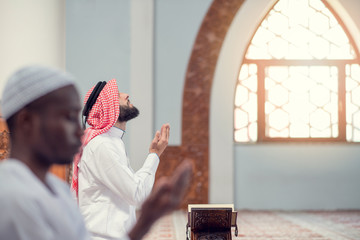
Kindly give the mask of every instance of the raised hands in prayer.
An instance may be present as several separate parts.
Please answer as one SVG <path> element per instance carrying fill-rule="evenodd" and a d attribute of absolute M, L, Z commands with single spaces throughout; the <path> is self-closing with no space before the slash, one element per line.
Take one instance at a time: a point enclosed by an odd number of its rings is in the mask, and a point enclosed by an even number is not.
<path fill-rule="evenodd" d="M 167 146 L 168 144 L 170 128 L 170 125 L 168 124 L 163 124 L 161 128 L 161 132 L 157 131 L 150 145 L 149 152 L 152 153 L 156 153 L 160 158 L 160 156 L 163 152 Z"/>

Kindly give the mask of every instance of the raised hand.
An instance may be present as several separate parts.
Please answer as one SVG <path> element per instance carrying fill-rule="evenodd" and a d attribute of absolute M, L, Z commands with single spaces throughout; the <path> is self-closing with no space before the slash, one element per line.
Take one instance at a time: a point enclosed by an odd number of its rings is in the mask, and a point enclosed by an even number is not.
<path fill-rule="evenodd" d="M 153 190 L 149 196 L 145 201 L 142 206 L 140 215 L 135 225 L 128 235 L 131 240 L 140 240 L 148 232 L 151 227 L 158 219 L 167 214 L 173 211 L 178 208 L 184 196 L 188 189 L 193 171 L 192 170 L 193 167 L 190 161 L 184 161 L 178 166 L 171 177 L 164 177 L 159 179 Z"/>
<path fill-rule="evenodd" d="M 161 132 L 157 131 L 150 145 L 149 152 L 152 153 L 156 153 L 160 158 L 160 156 L 163 152 L 167 146 L 168 144 L 170 129 L 170 125 L 168 124 L 163 124 L 161 128 Z"/>

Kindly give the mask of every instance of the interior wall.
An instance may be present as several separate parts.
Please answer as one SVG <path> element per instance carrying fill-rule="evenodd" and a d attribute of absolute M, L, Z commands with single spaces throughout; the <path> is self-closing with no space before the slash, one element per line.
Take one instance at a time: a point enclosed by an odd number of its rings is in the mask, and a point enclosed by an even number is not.
<path fill-rule="evenodd" d="M 204 17 L 212 1 L 208 0 L 197 1 L 191 0 L 155 0 L 154 51 L 154 103 L 155 107 L 154 111 L 155 124 L 155 128 L 159 130 L 163 123 L 170 123 L 171 129 L 171 137 L 169 143 L 171 146 L 181 145 L 181 137 L 182 127 L 181 125 L 183 100 L 184 82 L 188 64 L 196 37 Z"/>
<path fill-rule="evenodd" d="M 126 134 L 124 138 L 133 167 L 137 170 L 142 164 L 153 136 L 163 123 L 170 123 L 171 129 L 169 145 L 175 146 L 181 143 L 181 113 L 184 79 L 189 58 L 198 29 L 212 0 L 197 1 L 161 0 L 111 0 L 104 2 L 100 0 L 72 1 L 68 0 L 66 6 L 66 69 L 77 77 L 81 92 L 83 96 L 90 87 L 99 80 L 118 79 L 120 91 L 130 93 L 130 98 L 134 105 L 140 109 L 140 116 L 128 123 Z"/>
<path fill-rule="evenodd" d="M 354 190 L 359 179 L 354 174 L 360 171 L 355 158 L 357 154 L 357 146 L 322 144 L 316 146 L 280 144 L 274 146 L 261 144 L 253 145 L 237 145 L 233 143 L 233 104 L 235 83 L 244 52 L 255 28 L 273 1 L 261 0 L 253 1 L 247 0 L 240 9 L 230 28 L 219 56 L 212 89 L 210 115 L 210 202 L 235 202 L 236 208 L 247 208 L 260 209 L 285 207 L 290 209 L 323 208 L 322 199 L 331 199 L 327 208 L 356 208 L 352 202 L 360 202 Z M 131 85 L 132 71 L 142 71 L 142 66 L 132 62 L 131 29 L 135 28 L 139 31 L 147 31 L 143 25 L 132 25 L 129 14 L 132 5 L 129 0 L 117 1 L 113 0 L 101 5 L 95 0 L 87 1 L 67 1 L 67 44 L 66 53 L 68 70 L 76 75 L 84 92 L 92 85 L 88 82 L 107 79 L 113 76 L 121 80 L 121 88 L 126 92 L 136 92 L 140 86 Z M 194 11 L 190 11 L 193 1 L 176 1 L 154 0 L 154 10 L 148 9 L 154 16 L 154 63 L 146 61 L 141 64 L 154 64 L 154 100 L 148 107 L 156 109 L 154 129 L 170 118 L 171 124 L 178 127 L 172 128 L 172 135 L 179 134 L 171 144 L 178 145 L 181 128 L 181 95 L 185 72 L 188 57 L 197 33 L 195 25 L 199 26 L 210 1 L 198 1 Z M 358 30 L 360 21 L 355 9 L 359 9 L 359 2 L 355 0 L 338 0 L 357 25 Z M 303 197 L 295 199 L 288 198 L 286 203 L 279 201 L 280 197 L 287 196 L 288 189 L 298 189 Z M 319 153 L 329 148 L 334 149 L 340 154 L 347 153 L 344 161 L 338 162 L 340 155 L 330 154 L 339 158 L 323 156 Z M 190 13 L 194 23 L 184 21 L 179 14 L 172 16 L 169 12 Z M 330 166 L 322 171 L 313 163 L 326 163 Z M 318 187 L 306 187 L 308 178 L 313 180 Z M 314 194 L 317 188 L 329 189 L 321 194 Z M 333 197 L 336 195 L 347 194 L 349 200 Z M 308 151 L 308 155 L 298 156 L 297 150 Z M 291 159 L 291 165 L 283 159 Z M 176 7 L 171 4 L 184 4 Z M 335 184 L 342 178 L 341 183 Z M 308 159 L 305 164 L 303 158 Z M 153 81 L 149 78 L 144 81 Z M 188 24 L 182 25 L 182 21 Z M 148 39 L 142 39 L 145 43 Z M 339 174 L 335 178 L 334 173 Z"/>
<path fill-rule="evenodd" d="M 38 0 L 34 1 L 20 0 L 2 0 L 0 3 L 0 79 L 0 100 L 4 85 L 8 77 L 17 69 L 25 65 L 32 64 L 39 64 L 51 66 L 63 69 L 65 68 L 65 2 L 57 0 Z"/>
<path fill-rule="evenodd" d="M 132 6 L 130 0 L 94 0 L 78 1 L 66 0 L 66 69 L 76 77 L 82 100 L 87 91 L 99 81 L 106 81 L 115 78 L 120 92 L 128 93 L 133 104 L 137 106 L 136 99 L 132 98 L 131 89 L 133 92 L 137 89 L 132 89 L 131 80 L 132 43 L 131 38 L 131 12 Z M 131 131 L 127 131 L 124 141 L 128 148 L 131 148 L 131 141 L 132 136 Z M 134 29 L 144 30 L 147 25 L 137 25 Z M 142 126 L 141 122 L 147 119 L 141 116 L 136 120 Z M 138 166 L 137 157 L 134 157 L 134 166 Z M 141 61 L 137 67 L 142 68 Z M 138 152 L 133 153 L 129 153 L 130 157 Z M 143 149 L 140 143 L 138 148 Z M 139 41 L 145 41 L 142 37 Z M 141 88 L 141 85 L 133 87 Z M 147 81 L 147 79 L 142 79 L 142 81 Z"/>
<path fill-rule="evenodd" d="M 229 30 L 219 57 L 212 90 L 211 103 L 210 128 L 211 137 L 210 144 L 210 175 L 213 180 L 222 177 L 224 181 L 229 181 L 232 175 L 225 172 L 232 171 L 234 177 L 233 182 L 234 196 L 235 207 L 239 209 L 352 209 L 360 209 L 360 194 L 358 187 L 360 176 L 359 148 L 357 144 L 318 144 L 233 144 L 233 110 L 236 81 L 247 44 L 263 16 L 272 5 L 274 1 L 261 0 L 253 1 L 247 0 L 241 7 Z M 360 26 L 359 16 L 354 9 L 360 9 L 360 2 L 352 0 L 328 1 L 337 6 L 337 10 L 346 18 L 346 11 L 350 17 L 353 24 L 352 29 L 359 32 Z M 220 189 L 215 180 L 210 185 L 210 202 L 219 202 Z"/>
<path fill-rule="evenodd" d="M 259 146 L 253 146 L 239 145 L 235 147 L 235 169 L 239 170 L 235 176 L 236 186 L 235 192 L 236 196 L 235 200 L 237 208 L 254 209 L 360 209 L 360 192 L 357 185 L 360 181 L 360 163 L 359 159 L 360 149 L 358 145 L 334 144 L 316 144 L 263 144 Z"/>
<path fill-rule="evenodd" d="M 129 122 L 126 131 L 130 133 L 129 138 L 128 150 L 132 165 L 133 169 L 137 170 L 142 166 L 148 152 L 149 144 L 154 135 L 154 60 L 154 0 L 131 0 L 131 9 L 130 24 L 131 28 L 130 68 L 130 99 L 133 103 L 140 111 L 140 116 Z"/>
<path fill-rule="evenodd" d="M 26 65 L 39 64 L 53 67 L 65 70 L 65 1 L 61 0 L 38 0 L 34 1 L 22 0 L 2 0 L 0 3 L 0 89 L 0 100 L 7 78 L 17 69 Z M 5 157 L 4 150 L 8 153 L 9 141 L 7 134 L 5 138 L 1 131 L 1 139 L 0 159 Z M 59 177 L 65 179 L 65 166 L 56 166 L 51 167 L 51 171 Z M 0 119 L 1 130 L 5 128 L 3 119 Z"/>
<path fill-rule="evenodd" d="M 97 0 L 77 1 L 66 0 L 66 69 L 76 77 L 82 97 L 82 100 L 88 90 L 99 81 L 107 81 L 116 77 L 120 91 L 128 93 L 130 90 L 130 27 L 130 0 L 113 0 L 101 1 Z"/>

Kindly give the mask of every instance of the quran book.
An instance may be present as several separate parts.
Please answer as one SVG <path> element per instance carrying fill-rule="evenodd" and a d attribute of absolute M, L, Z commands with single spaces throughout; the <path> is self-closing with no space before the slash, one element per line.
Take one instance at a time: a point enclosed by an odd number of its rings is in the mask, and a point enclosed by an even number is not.
<path fill-rule="evenodd" d="M 204 209 L 213 208 L 231 208 L 233 212 L 234 210 L 234 205 L 232 204 L 189 204 L 188 207 L 188 212 L 191 212 L 191 209 L 194 208 L 206 208 Z"/>
<path fill-rule="evenodd" d="M 235 227 L 235 234 L 237 237 L 237 223 L 236 225 L 237 212 L 235 212 L 233 204 L 189 204 L 188 207 L 188 213 L 187 234 L 188 237 L 188 227 L 191 231 L 191 240 L 204 240 L 208 239 L 217 240 L 217 239 L 222 240 L 232 239 L 231 236 L 231 227 Z"/>

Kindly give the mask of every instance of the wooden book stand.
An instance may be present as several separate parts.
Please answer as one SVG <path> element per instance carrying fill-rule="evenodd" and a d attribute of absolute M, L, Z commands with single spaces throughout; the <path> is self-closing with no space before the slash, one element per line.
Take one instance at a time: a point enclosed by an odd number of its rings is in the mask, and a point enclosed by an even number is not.
<path fill-rule="evenodd" d="M 191 240 L 232 240 L 231 227 L 235 227 L 235 236 L 238 236 L 238 230 L 236 221 L 237 217 L 237 212 L 233 211 L 233 205 L 224 205 L 202 204 L 200 205 L 189 205 L 188 218 L 188 222 L 186 226 L 186 230 L 187 240 L 189 240 L 189 233 L 188 229 L 191 228 Z"/>

